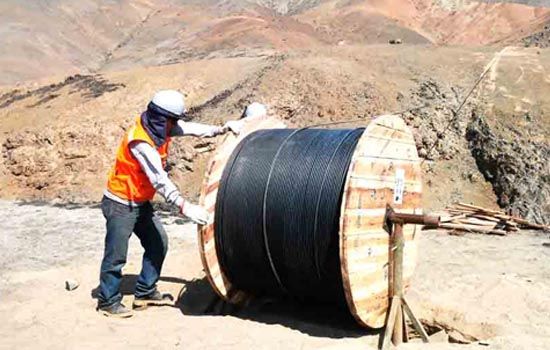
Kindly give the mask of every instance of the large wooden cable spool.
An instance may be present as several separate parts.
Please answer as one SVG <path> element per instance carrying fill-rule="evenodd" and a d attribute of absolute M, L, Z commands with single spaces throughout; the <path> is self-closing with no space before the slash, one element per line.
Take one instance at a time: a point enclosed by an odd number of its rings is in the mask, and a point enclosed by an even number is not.
<path fill-rule="evenodd" d="M 387 202 L 400 212 L 422 214 L 421 204 L 422 184 L 420 163 L 411 131 L 399 116 L 385 115 L 372 120 L 359 140 L 352 158 L 343 193 L 339 227 L 341 271 L 346 301 L 351 313 L 360 324 L 372 328 L 383 328 L 388 307 L 389 283 L 389 237 L 382 227 Z M 240 136 L 228 135 L 222 140 L 208 166 L 199 203 L 206 207 L 211 214 L 215 214 L 216 198 L 223 170 L 233 151 L 240 141 L 252 132 L 262 129 L 286 128 L 285 124 L 277 118 L 267 117 L 246 122 Z M 221 269 L 216 250 L 213 222 L 199 228 L 198 234 L 201 258 L 207 278 L 217 294 L 227 302 L 238 303 L 250 296 L 234 288 Z M 417 251 L 416 242 L 416 226 L 409 225 L 404 228 L 405 241 L 404 254 L 404 285 L 408 285 L 416 264 Z"/>

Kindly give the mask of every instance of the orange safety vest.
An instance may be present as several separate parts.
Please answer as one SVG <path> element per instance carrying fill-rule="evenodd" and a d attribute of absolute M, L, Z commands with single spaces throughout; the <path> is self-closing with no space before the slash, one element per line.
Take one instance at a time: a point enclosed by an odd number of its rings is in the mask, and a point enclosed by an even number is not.
<path fill-rule="evenodd" d="M 117 150 L 116 161 L 114 166 L 109 173 L 107 185 L 108 190 L 113 194 L 122 199 L 134 202 L 143 202 L 152 200 L 156 192 L 154 188 L 137 160 L 131 152 L 129 147 L 132 142 L 139 141 L 147 142 L 148 144 L 157 149 L 162 161 L 162 166 L 165 167 L 168 155 L 168 148 L 170 141 L 169 137 L 166 138 L 166 142 L 157 148 L 152 138 L 148 135 L 141 122 L 141 118 L 138 117 L 135 124 L 126 134 Z"/>

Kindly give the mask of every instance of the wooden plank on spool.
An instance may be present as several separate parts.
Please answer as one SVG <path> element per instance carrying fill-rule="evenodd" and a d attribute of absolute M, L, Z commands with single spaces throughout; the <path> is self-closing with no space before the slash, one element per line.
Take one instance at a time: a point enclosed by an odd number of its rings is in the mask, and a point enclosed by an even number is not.
<path fill-rule="evenodd" d="M 278 119 L 273 117 L 264 117 L 251 120 L 245 121 L 241 133 L 237 136 L 231 133 L 226 134 L 218 145 L 215 153 L 208 164 L 205 177 L 201 191 L 199 203 L 207 209 L 214 219 L 215 213 L 215 202 L 220 180 L 225 166 L 233 151 L 242 139 L 251 133 L 261 129 L 265 129 L 286 128 L 286 125 Z M 212 220 L 210 224 L 198 227 L 198 231 L 199 251 L 204 270 L 206 274 L 207 278 L 215 292 L 226 301 L 233 303 L 238 303 L 247 299 L 246 293 L 236 290 L 227 279 L 219 265 L 214 238 L 214 221 Z"/>
<path fill-rule="evenodd" d="M 422 178 L 420 163 L 412 133 L 403 120 L 397 116 L 387 115 L 376 118 L 368 125 L 355 150 L 343 194 L 340 222 L 340 252 L 341 268 L 347 304 L 352 314 L 360 324 L 374 328 L 384 327 L 388 306 L 388 295 L 389 237 L 382 227 L 386 204 L 388 202 L 398 211 L 421 214 Z M 405 285 L 409 283 L 415 268 L 417 252 L 416 239 L 419 230 L 413 225 L 404 226 L 405 245 L 404 250 L 404 269 L 403 274 Z M 404 191 L 401 203 L 394 203 L 394 191 L 397 169 L 403 174 Z"/>
<path fill-rule="evenodd" d="M 390 179 L 385 177 L 381 177 L 377 179 L 373 179 L 372 175 L 358 174 L 354 174 L 350 176 L 350 185 L 352 188 L 375 189 L 393 188 L 395 184 L 395 179 L 393 176 L 393 181 Z M 415 181 L 409 181 L 405 179 L 405 190 L 411 192 L 422 192 L 422 182 L 417 180 Z"/>
<path fill-rule="evenodd" d="M 420 164 L 412 160 L 397 160 L 373 158 L 361 157 L 356 160 L 352 165 L 351 170 L 357 174 L 361 174 L 365 177 L 376 174 L 392 176 L 395 174 L 395 169 L 399 168 L 405 170 L 405 178 L 411 180 L 417 180 L 416 177 L 418 175 Z"/>
<path fill-rule="evenodd" d="M 346 202 L 347 209 L 356 209 L 365 208 L 370 203 L 376 203 L 377 206 L 381 207 L 390 201 L 393 201 L 393 189 L 387 188 L 375 189 L 356 188 L 353 192 L 349 192 L 347 204 Z M 417 192 L 405 192 L 403 195 L 404 201 L 416 204 L 415 207 L 421 207 L 421 193 Z"/>

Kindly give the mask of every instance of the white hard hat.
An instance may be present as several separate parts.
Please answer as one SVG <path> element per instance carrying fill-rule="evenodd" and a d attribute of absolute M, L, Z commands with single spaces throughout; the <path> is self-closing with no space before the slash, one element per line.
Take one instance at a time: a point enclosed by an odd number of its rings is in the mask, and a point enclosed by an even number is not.
<path fill-rule="evenodd" d="M 243 118 L 250 118 L 259 117 L 263 116 L 267 114 L 267 110 L 266 106 L 262 104 L 257 102 L 254 102 L 247 106 L 243 114 Z"/>
<path fill-rule="evenodd" d="M 151 102 L 157 106 L 173 114 L 177 117 L 182 117 L 185 112 L 185 107 L 184 96 L 180 92 L 173 90 L 161 90 L 156 93 L 153 98 Z"/>

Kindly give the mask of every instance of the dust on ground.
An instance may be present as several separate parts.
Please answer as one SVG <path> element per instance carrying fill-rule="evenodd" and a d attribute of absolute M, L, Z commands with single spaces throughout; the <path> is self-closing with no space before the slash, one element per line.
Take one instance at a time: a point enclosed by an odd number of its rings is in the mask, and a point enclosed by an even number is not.
<path fill-rule="evenodd" d="M 223 307 L 219 309 L 211 308 L 217 298 L 205 279 L 198 251 L 195 228 L 192 224 L 177 225 L 169 215 L 163 218 L 170 241 L 170 248 L 159 285 L 162 290 L 172 293 L 178 300 L 175 307 L 149 308 L 126 320 L 109 319 L 95 312 L 94 290 L 97 286 L 104 234 L 104 221 L 99 208 L 67 208 L 0 201 L 0 211 L 6 214 L 0 228 L 0 248 L 3 252 L 0 262 L 4 268 L 0 273 L 0 336 L 3 340 L 0 348 L 30 349 L 39 344 L 43 349 L 108 347 L 113 349 L 135 347 L 202 349 L 206 348 L 313 349 L 375 349 L 378 341 L 378 331 L 360 329 L 349 316 L 327 308 L 306 306 L 274 301 L 254 303 L 245 308 Z M 547 265 L 550 249 L 542 244 L 550 241 L 548 235 L 526 232 L 500 237 L 481 235 L 450 236 L 443 232 L 423 231 L 420 237 L 419 263 L 408 297 L 414 310 L 431 332 L 445 329 L 453 342 L 471 342 L 470 346 L 437 342 L 428 346 L 415 342 L 404 345 L 403 349 L 545 349 L 550 339 L 550 269 Z M 141 265 L 141 248 L 137 239 L 132 237 L 122 287 L 125 304 L 131 305 L 134 285 Z M 65 291 L 65 279 L 76 279 L 81 285 L 72 292 Z"/>

